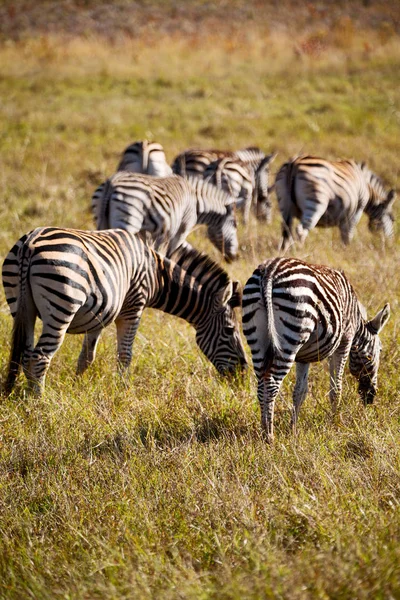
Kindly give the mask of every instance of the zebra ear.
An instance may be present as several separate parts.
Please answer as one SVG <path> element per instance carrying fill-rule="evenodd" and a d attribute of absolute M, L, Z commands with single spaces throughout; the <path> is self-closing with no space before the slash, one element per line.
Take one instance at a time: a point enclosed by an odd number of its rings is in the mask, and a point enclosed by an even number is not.
<path fill-rule="evenodd" d="M 227 305 L 231 298 L 233 293 L 233 283 L 234 282 L 230 281 L 229 282 L 225 288 L 220 290 L 219 291 L 217 295 L 218 305 L 223 307 Z"/>
<path fill-rule="evenodd" d="M 386 324 L 389 319 L 390 315 L 390 305 L 387 303 L 377 314 L 375 317 L 368 322 L 368 327 L 372 333 L 377 334 L 381 331 Z"/>
<path fill-rule="evenodd" d="M 263 169 L 268 170 L 270 166 L 275 159 L 278 153 L 274 152 L 269 155 L 265 156 L 264 158 L 261 162 L 257 170 L 258 171 L 262 171 Z"/>
<path fill-rule="evenodd" d="M 389 210 L 393 207 L 394 202 L 396 198 L 396 193 L 394 189 L 392 189 L 388 192 L 387 196 L 385 204 L 386 204 L 386 209 Z"/>
<path fill-rule="evenodd" d="M 272 153 L 268 156 L 269 160 L 268 159 L 268 164 L 270 164 L 274 161 L 278 154 L 278 152 L 274 152 Z"/>
<path fill-rule="evenodd" d="M 233 281 L 232 284 L 232 295 L 228 302 L 229 304 L 232 308 L 239 307 L 241 306 L 242 302 L 242 292 L 241 285 L 239 281 Z"/>
<path fill-rule="evenodd" d="M 358 300 L 358 305 L 362 316 L 365 321 L 367 321 L 367 311 L 364 305 Z"/>

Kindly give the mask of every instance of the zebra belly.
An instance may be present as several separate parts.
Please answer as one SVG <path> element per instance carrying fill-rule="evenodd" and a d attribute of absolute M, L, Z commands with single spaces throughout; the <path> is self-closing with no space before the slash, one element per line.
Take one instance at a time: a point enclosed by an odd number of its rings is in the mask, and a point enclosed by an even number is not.
<path fill-rule="evenodd" d="M 336 197 L 335 199 L 329 201 L 329 203 L 325 212 L 321 217 L 317 225 L 319 227 L 330 227 L 338 225 L 346 216 L 346 212 L 344 208 L 342 199 Z"/>
<path fill-rule="evenodd" d="M 323 336 L 322 331 L 318 332 L 314 331 L 298 352 L 296 356 L 296 362 L 304 363 L 319 362 L 329 357 L 336 349 L 339 344 L 341 337 L 339 334 L 335 333 Z"/>
<path fill-rule="evenodd" d="M 73 334 L 82 334 L 91 331 L 96 331 L 104 328 L 113 322 L 120 312 L 120 305 L 116 308 L 110 309 L 103 312 L 96 313 L 90 306 L 85 305 L 78 310 L 67 330 L 68 333 Z"/>

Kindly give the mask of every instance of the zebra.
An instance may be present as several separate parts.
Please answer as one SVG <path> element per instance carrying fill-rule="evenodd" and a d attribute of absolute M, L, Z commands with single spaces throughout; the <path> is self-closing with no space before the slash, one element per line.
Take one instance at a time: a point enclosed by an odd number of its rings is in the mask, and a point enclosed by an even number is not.
<path fill-rule="evenodd" d="M 392 209 L 395 198 L 395 190 L 386 192 L 382 182 L 365 164 L 350 160 L 329 161 L 316 156 L 298 156 L 283 164 L 276 175 L 275 188 L 283 221 L 281 250 L 286 250 L 291 243 L 293 218 L 297 217 L 301 220 L 296 229 L 297 238 L 303 244 L 310 230 L 317 226 L 326 227 L 339 226 L 342 242 L 347 245 L 351 240 L 363 212 L 368 215 L 370 231 L 382 230 L 386 237 L 393 235 L 393 223 L 394 219 Z"/>
<path fill-rule="evenodd" d="M 161 178 L 120 171 L 116 173 L 96 190 L 92 198 L 92 208 L 95 218 L 97 229 L 120 228 L 126 229 L 132 233 L 147 232 L 154 243 L 155 249 L 166 252 L 168 256 L 182 244 L 189 245 L 185 240 L 196 224 L 206 224 L 209 239 L 224 256 L 227 261 L 235 259 L 238 253 L 237 226 L 235 212 L 234 199 L 222 190 L 203 180 L 196 178 L 185 179 L 177 175 Z"/>
<path fill-rule="evenodd" d="M 151 175 L 160 177 L 164 177 L 172 174 L 172 168 L 168 165 L 162 145 L 156 142 L 151 142 L 147 140 L 143 140 L 134 143 L 128 146 L 124 151 L 116 171 L 127 171 Z"/>
<path fill-rule="evenodd" d="M 357 378 L 359 383 L 358 391 L 365 405 L 373 402 L 377 389 L 377 380 L 381 343 L 378 335 L 390 317 L 390 307 L 387 303 L 372 320 L 367 321 L 365 308 L 360 304 L 352 287 L 344 273 L 326 266 L 312 264 L 293 258 L 278 257 L 266 261 L 255 270 L 244 286 L 242 304 L 243 310 L 242 321 L 244 334 L 251 349 L 254 369 L 258 383 L 258 398 L 261 409 L 261 423 L 269 442 L 273 440 L 273 421 L 275 400 L 283 380 L 296 361 L 296 382 L 293 394 L 292 426 L 295 433 L 300 407 L 306 397 L 308 384 L 309 364 L 330 357 L 330 398 L 332 409 L 336 411 L 342 388 L 342 380 L 345 364 L 348 357 L 351 374 Z"/>
<path fill-rule="evenodd" d="M 209 164 L 204 171 L 204 179 L 209 182 L 226 191 L 236 199 L 236 207 L 243 208 L 244 218 L 244 223 L 248 222 L 251 205 L 255 188 L 254 175 L 247 164 L 236 158 L 224 157 Z"/>
<path fill-rule="evenodd" d="M 52 227 L 40 227 L 23 236 L 15 243 L 3 263 L 2 276 L 6 298 L 14 321 L 9 368 L 5 389 L 8 395 L 12 391 L 21 363 L 31 391 L 39 395 L 44 387 L 46 373 L 52 358 L 63 342 L 66 333 L 85 335 L 77 366 L 77 374 L 82 374 L 94 360 L 101 330 L 115 321 L 117 329 L 118 349 L 118 361 L 123 370 L 127 370 L 132 359 L 132 346 L 144 307 L 156 308 L 186 320 L 196 329 L 196 341 L 200 349 L 222 375 L 230 373 L 239 367 L 246 368 L 247 363 L 234 310 L 242 302 L 239 282 L 230 280 L 228 274 L 207 256 L 194 250 L 178 249 L 172 259 L 164 257 L 146 245 L 140 237 L 125 230 L 85 231 Z M 42 333 L 34 347 L 34 328 L 37 315 L 43 321 Z"/>
<path fill-rule="evenodd" d="M 232 163 L 230 166 L 231 175 L 234 168 L 234 161 L 238 161 L 238 167 L 239 174 L 244 164 L 249 171 L 253 188 L 252 192 L 257 218 L 261 220 L 271 221 L 272 209 L 270 193 L 273 189 L 268 187 L 270 166 L 277 155 L 275 152 L 267 155 L 257 147 L 251 147 L 233 151 L 228 151 L 213 149 L 206 150 L 198 149 L 189 149 L 178 155 L 174 160 L 172 166 L 173 172 L 185 177 L 191 175 L 199 177 L 204 177 L 206 169 L 213 163 L 222 159 L 231 159 Z M 240 176 L 237 175 L 232 178 L 237 180 Z M 235 182 L 231 186 L 235 189 Z M 244 197 L 244 205 L 246 206 Z"/>

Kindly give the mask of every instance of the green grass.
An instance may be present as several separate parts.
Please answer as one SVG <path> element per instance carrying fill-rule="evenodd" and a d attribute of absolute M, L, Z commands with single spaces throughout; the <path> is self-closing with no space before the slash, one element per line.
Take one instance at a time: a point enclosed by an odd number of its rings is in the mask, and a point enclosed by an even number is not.
<path fill-rule="evenodd" d="M 337 230 L 313 231 L 296 256 L 344 269 L 372 317 L 388 300 L 393 314 L 384 334 L 377 403 L 365 410 L 357 397 L 356 384 L 347 371 L 339 417 L 332 419 L 328 398 L 327 364 L 314 365 L 310 375 L 310 393 L 301 412 L 298 437 L 293 438 L 289 426 L 293 372 L 288 378 L 277 404 L 275 445 L 268 447 L 261 436 L 255 382 L 251 372 L 242 384 L 222 381 L 196 348 L 193 328 L 159 312 L 146 311 L 139 330 L 129 382 L 123 383 L 116 375 L 114 328 L 104 331 L 95 364 L 80 381 L 73 378 L 81 339 L 69 336 L 51 364 L 43 398 L 28 398 L 22 376 L 12 397 L 3 399 L 0 420 L 0 597 L 9 599 L 180 598 L 191 599 L 288 598 L 400 598 L 400 464 L 399 341 L 398 315 L 400 294 L 398 234 L 389 244 L 369 234 L 363 217 L 351 247 L 343 249 Z M 288 39 L 271 36 L 231 49 L 223 39 L 213 39 L 208 53 L 199 45 L 172 38 L 152 47 L 133 41 L 112 47 L 95 40 L 64 42 L 46 37 L 0 47 L 0 168 L 2 187 L 0 251 L 3 257 L 18 237 L 38 224 L 91 228 L 90 197 L 97 184 L 112 172 L 125 145 L 145 136 L 163 142 L 169 160 L 187 146 L 239 147 L 252 144 L 279 151 L 273 171 L 289 156 L 300 151 L 363 159 L 392 186 L 398 186 L 400 138 L 399 44 L 396 36 L 383 46 L 373 37 L 368 53 L 357 36 L 349 46 L 333 45 L 319 58 L 294 53 Z M 261 261 L 276 254 L 280 236 L 277 208 L 271 227 L 252 221 L 247 231 L 241 226 L 241 260 L 226 268 L 243 283 Z M 12 323 L 2 295 L 0 318 L 2 378 L 6 372 Z M 189 239 L 220 260 L 198 230 Z"/>

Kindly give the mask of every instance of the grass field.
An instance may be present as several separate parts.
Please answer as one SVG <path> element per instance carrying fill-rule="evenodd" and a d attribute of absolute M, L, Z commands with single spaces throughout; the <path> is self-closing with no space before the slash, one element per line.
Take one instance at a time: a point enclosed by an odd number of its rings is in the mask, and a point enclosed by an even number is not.
<path fill-rule="evenodd" d="M 95 364 L 80 381 L 73 377 L 81 339 L 71 335 L 51 364 L 43 398 L 27 398 L 22 376 L 13 397 L 3 398 L 0 419 L 0 599 L 243 598 L 400 599 L 400 514 L 399 235 L 389 243 L 371 235 L 363 216 L 351 247 L 342 248 L 337 230 L 312 231 L 304 247 L 293 251 L 299 257 L 344 269 L 372 317 L 388 300 L 393 313 L 384 333 L 377 403 L 365 410 L 357 396 L 355 381 L 347 370 L 339 418 L 331 418 L 328 396 L 329 375 L 325 363 L 312 367 L 310 392 L 300 415 L 299 432 L 294 440 L 289 427 L 293 373 L 288 377 L 276 406 L 276 442 L 269 448 L 261 438 L 255 381 L 251 371 L 243 382 L 223 382 L 198 351 L 191 326 L 158 312 L 146 311 L 137 336 L 130 381 L 123 386 L 116 373 L 114 328 L 104 331 Z M 400 143 L 399 37 L 389 24 L 364 32 L 348 18 L 329 29 L 317 29 L 295 39 L 279 31 L 249 35 L 199 37 L 175 33 L 146 44 L 144 39 L 124 38 L 118 43 L 87 36 L 68 39 L 47 35 L 3 41 L 0 46 L 0 174 L 2 186 L 0 252 L 2 257 L 22 234 L 41 224 L 92 229 L 90 197 L 97 184 L 112 173 L 126 144 L 146 137 L 163 143 L 169 160 L 188 146 L 235 148 L 251 145 L 279 152 L 273 172 L 292 154 L 305 151 L 333 158 L 343 156 L 362 159 L 392 187 L 398 187 Z M 247 229 L 240 227 L 241 259 L 225 268 L 244 284 L 258 263 L 276 254 L 281 231 L 276 206 L 271 226 L 252 221 Z M 2 294 L 0 320 L 2 380 L 6 372 L 12 323 Z M 220 260 L 199 229 L 190 238 L 193 244 Z"/>

